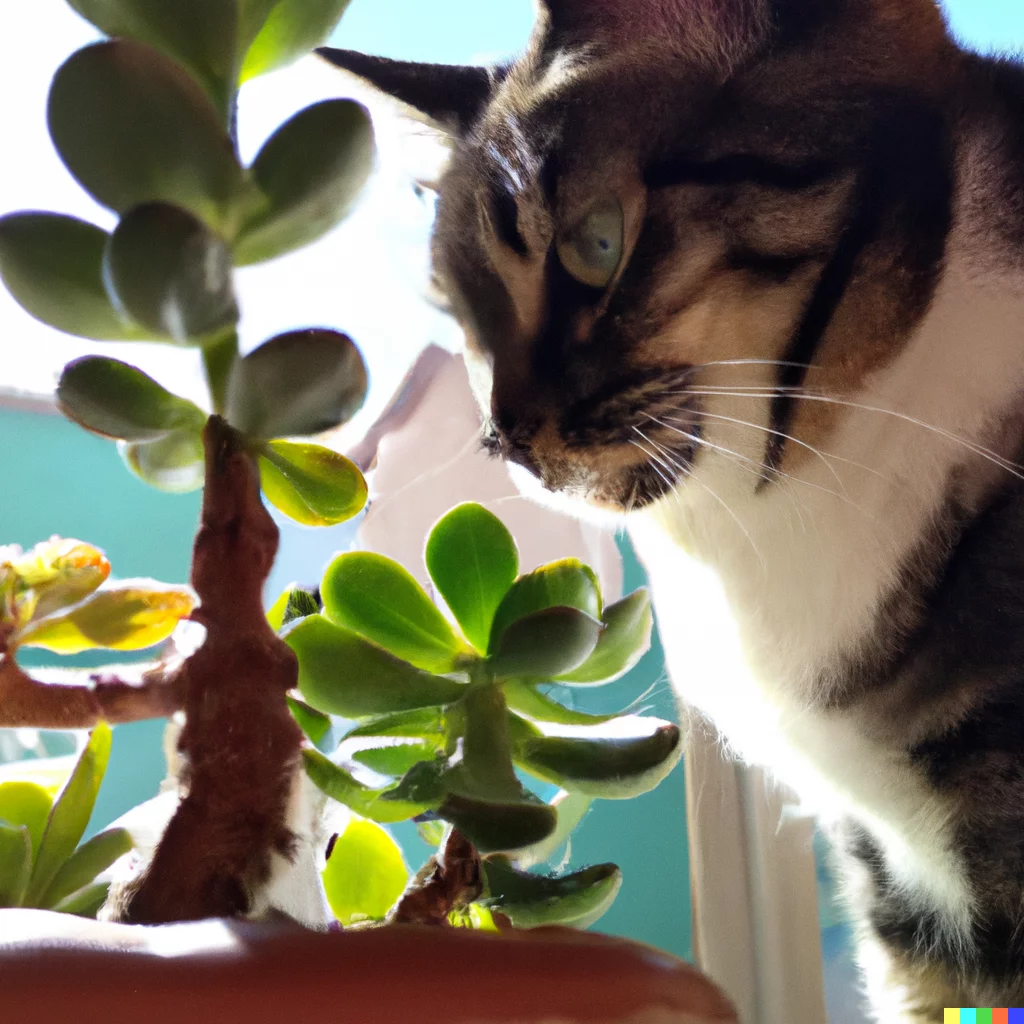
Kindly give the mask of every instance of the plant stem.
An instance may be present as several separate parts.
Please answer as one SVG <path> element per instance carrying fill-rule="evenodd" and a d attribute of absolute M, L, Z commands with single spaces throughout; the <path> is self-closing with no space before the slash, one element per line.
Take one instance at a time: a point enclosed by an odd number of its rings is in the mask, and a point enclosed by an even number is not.
<path fill-rule="evenodd" d="M 188 762 L 189 787 L 145 872 L 117 895 L 117 917 L 132 923 L 157 923 L 239 915 L 248 912 L 252 893 L 269 878 L 272 854 L 289 854 L 296 838 L 288 827 L 288 806 L 301 769 L 302 734 L 288 710 L 286 695 L 298 682 L 297 658 L 266 622 L 261 593 L 277 552 L 278 530 L 261 502 L 257 466 L 244 449 L 244 439 L 215 415 L 205 426 L 206 480 L 202 518 L 193 553 L 192 584 L 202 603 L 192 617 L 208 631 L 204 645 L 189 659 L 183 705 L 187 718 L 178 743 Z"/>
<path fill-rule="evenodd" d="M 447 925 L 452 911 L 465 908 L 480 897 L 483 891 L 483 876 L 480 856 L 470 841 L 456 829 L 452 829 L 439 853 L 429 861 L 411 882 L 388 916 L 387 921 L 391 924 L 403 923 Z"/>
<path fill-rule="evenodd" d="M 203 347 L 202 352 L 204 370 L 211 397 L 213 412 L 218 415 L 224 415 L 227 387 L 231 371 L 238 356 L 238 333 L 232 330 L 229 334 Z"/>

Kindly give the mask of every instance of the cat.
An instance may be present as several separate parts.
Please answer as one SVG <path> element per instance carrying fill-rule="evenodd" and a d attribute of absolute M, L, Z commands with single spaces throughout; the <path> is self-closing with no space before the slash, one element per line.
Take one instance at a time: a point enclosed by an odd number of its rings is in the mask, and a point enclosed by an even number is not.
<path fill-rule="evenodd" d="M 520 58 L 498 68 L 411 64 L 331 49 L 321 54 L 441 128 L 451 140 L 451 156 L 440 182 L 432 249 L 435 272 L 466 335 L 466 360 L 485 418 L 485 444 L 546 493 L 624 519 L 648 568 L 671 676 L 685 701 L 709 717 L 735 755 L 763 765 L 801 794 L 830 830 L 846 876 L 873 1013 L 884 1024 L 943 1021 L 943 1007 L 1024 1005 L 1024 466 L 1024 67 L 960 50 L 933 0 L 541 0 L 532 40 Z"/>

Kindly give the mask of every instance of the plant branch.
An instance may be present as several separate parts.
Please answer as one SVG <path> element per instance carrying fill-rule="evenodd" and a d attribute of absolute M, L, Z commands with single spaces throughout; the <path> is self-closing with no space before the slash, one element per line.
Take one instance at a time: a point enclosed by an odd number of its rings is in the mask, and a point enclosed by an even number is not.
<path fill-rule="evenodd" d="M 63 729 L 91 728 L 101 721 L 117 724 L 170 716 L 181 707 L 185 662 L 172 661 L 97 669 L 87 672 L 44 670 L 28 675 L 9 654 L 0 654 L 0 728 L 25 727 Z"/>

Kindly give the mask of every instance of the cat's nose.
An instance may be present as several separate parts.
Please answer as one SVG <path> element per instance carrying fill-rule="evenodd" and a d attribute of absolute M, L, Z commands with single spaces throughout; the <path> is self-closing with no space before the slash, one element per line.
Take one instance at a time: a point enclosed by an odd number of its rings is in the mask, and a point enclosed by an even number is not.
<path fill-rule="evenodd" d="M 507 461 L 521 466 L 540 477 L 540 467 L 534 455 L 530 439 L 520 430 L 510 431 L 504 430 L 493 422 L 484 433 L 484 445 L 487 450 Z"/>

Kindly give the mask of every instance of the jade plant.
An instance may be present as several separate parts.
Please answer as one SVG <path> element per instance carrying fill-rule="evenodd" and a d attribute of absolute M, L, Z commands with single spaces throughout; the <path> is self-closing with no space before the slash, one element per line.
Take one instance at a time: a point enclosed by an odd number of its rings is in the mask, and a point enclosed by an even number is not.
<path fill-rule="evenodd" d="M 479 897 L 515 922 L 589 919 L 608 903 L 619 883 L 612 864 L 558 879 L 542 879 L 516 870 L 515 857 L 536 861 L 536 850 L 559 833 L 560 805 L 570 829 L 593 798 L 631 798 L 654 788 L 674 766 L 680 754 L 680 732 L 671 722 L 631 715 L 594 716 L 565 707 L 546 692 L 550 684 L 571 687 L 598 686 L 623 676 L 649 647 L 653 619 L 647 592 L 641 589 L 606 607 L 594 571 L 573 558 L 555 562 L 521 575 L 515 541 L 500 520 L 480 505 L 469 503 L 454 508 L 432 529 L 425 548 L 426 569 L 452 618 L 448 619 L 404 567 L 371 551 L 340 554 L 327 568 L 316 597 L 298 589 L 282 595 L 271 615 L 299 660 L 298 688 L 304 702 L 294 710 L 311 740 L 322 742 L 333 715 L 353 721 L 332 758 L 312 747 L 302 753 L 309 776 L 325 792 L 364 818 L 383 823 L 438 819 L 448 822 L 484 857 Z M 560 789 L 554 802 L 544 802 L 520 780 L 517 770 Z M 388 781 L 376 786 L 359 777 L 369 772 Z"/>
<path fill-rule="evenodd" d="M 93 730 L 89 744 L 61 791 L 0 786 L 0 903 L 93 913 L 105 891 L 104 872 L 131 844 L 124 830 L 107 831 L 79 847 L 109 751 L 109 725 L 185 713 L 177 747 L 187 763 L 187 786 L 150 860 L 108 903 L 105 915 L 128 922 L 152 923 L 248 913 L 276 855 L 294 848 L 289 811 L 300 774 L 350 810 L 347 823 L 324 848 L 323 885 L 343 924 L 414 921 L 484 927 L 594 921 L 615 896 L 621 877 L 613 864 L 564 875 L 530 872 L 550 858 L 595 799 L 633 797 L 655 786 L 679 759 L 680 731 L 671 723 L 634 716 L 590 716 L 560 704 L 550 687 L 597 686 L 628 671 L 648 646 L 652 611 L 642 590 L 606 607 L 594 572 L 570 559 L 521 574 L 515 543 L 500 521 L 478 505 L 462 505 L 441 519 L 428 537 L 424 560 L 440 605 L 399 565 L 370 552 L 346 552 L 331 563 L 317 591 L 292 588 L 267 612 L 262 592 L 277 553 L 278 532 L 265 501 L 307 526 L 340 523 L 362 510 L 368 492 L 359 468 L 330 447 L 306 440 L 346 423 L 362 404 L 369 382 L 360 352 L 346 335 L 325 327 L 287 332 L 241 354 L 233 268 L 281 256 L 320 237 L 346 217 L 370 171 L 375 147 L 366 110 L 349 100 L 331 100 L 303 109 L 272 135 L 248 168 L 237 154 L 237 98 L 244 81 L 309 51 L 336 25 L 348 0 L 68 0 L 109 38 L 72 54 L 52 81 L 47 120 L 57 151 L 76 180 L 118 219 L 112 231 L 61 214 L 32 211 L 0 217 L 0 278 L 26 311 L 59 330 L 96 341 L 150 341 L 200 352 L 209 400 L 196 405 L 123 360 L 89 355 L 65 366 L 56 392 L 66 416 L 116 443 L 131 471 L 168 492 L 204 488 L 189 588 L 111 579 L 106 557 L 90 545 L 55 538 L 28 552 L 0 549 L 0 725 Z M 63 655 L 89 650 L 143 650 L 167 640 L 149 663 L 72 672 L 25 669 L 17 653 L 33 644 Z M 440 849 L 411 879 L 386 825 L 410 820 Z M 547 801 L 536 790 L 553 784 L 558 793 Z M 327 753 L 342 719 L 341 743 Z"/>

